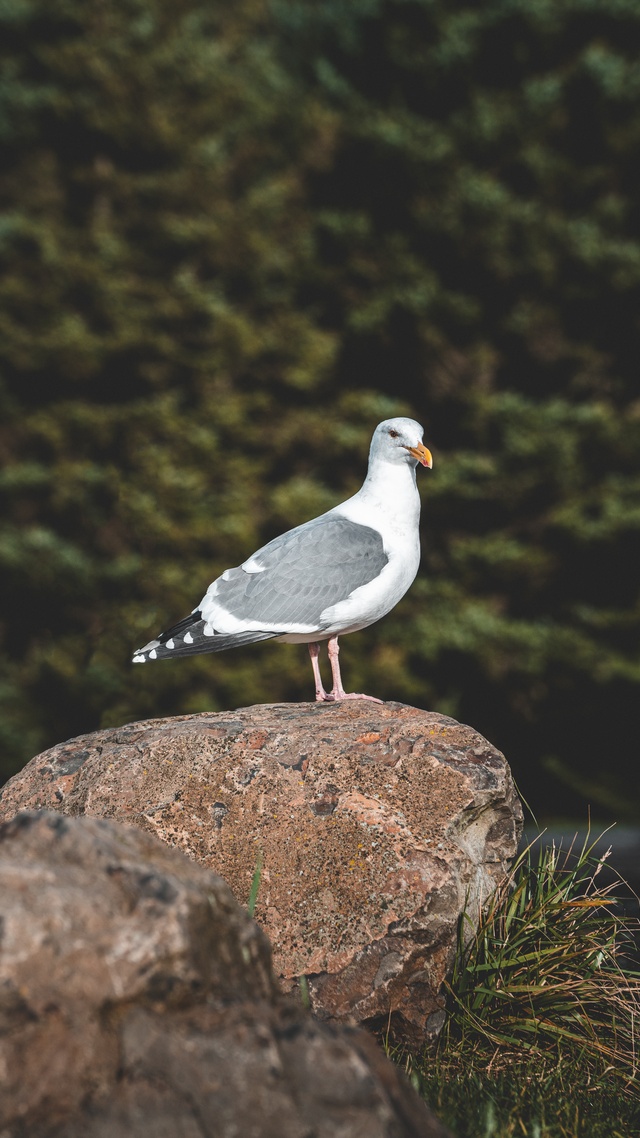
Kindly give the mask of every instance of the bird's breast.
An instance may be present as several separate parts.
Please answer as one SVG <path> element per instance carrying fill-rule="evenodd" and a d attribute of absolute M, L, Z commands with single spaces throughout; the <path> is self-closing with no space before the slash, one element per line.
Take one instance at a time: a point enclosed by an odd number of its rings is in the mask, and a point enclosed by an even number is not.
<path fill-rule="evenodd" d="M 387 614 L 398 602 L 411 586 L 418 570 L 420 555 L 419 543 L 415 542 L 400 551 L 390 553 L 388 562 L 379 575 L 371 581 L 357 589 L 346 599 L 324 610 L 321 617 L 324 633 L 330 635 L 354 631 L 368 626 Z"/>

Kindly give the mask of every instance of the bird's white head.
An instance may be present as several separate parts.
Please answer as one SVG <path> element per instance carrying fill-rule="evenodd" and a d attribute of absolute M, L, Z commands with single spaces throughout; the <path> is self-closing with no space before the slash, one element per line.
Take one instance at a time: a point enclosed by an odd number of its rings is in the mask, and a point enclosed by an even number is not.
<path fill-rule="evenodd" d="M 417 463 L 430 468 L 433 464 L 431 453 L 423 443 L 423 427 L 413 419 L 402 417 L 395 417 L 381 422 L 373 434 L 370 451 L 370 460 L 390 462 L 397 464 L 403 463 L 415 467 Z"/>

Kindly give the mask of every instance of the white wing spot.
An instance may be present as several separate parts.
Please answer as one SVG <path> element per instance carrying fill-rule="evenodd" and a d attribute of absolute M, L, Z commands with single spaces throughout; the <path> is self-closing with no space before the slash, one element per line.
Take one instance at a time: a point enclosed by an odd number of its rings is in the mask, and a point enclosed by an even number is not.
<path fill-rule="evenodd" d="M 165 647 L 170 650 L 175 648 L 175 642 L 172 638 L 166 642 Z"/>
<path fill-rule="evenodd" d="M 190 644 L 194 643 L 192 634 L 189 632 L 187 632 L 184 637 L 184 642 Z"/>
<path fill-rule="evenodd" d="M 154 660 L 157 659 L 157 653 L 156 649 L 154 649 L 149 652 L 149 658 Z"/>
<path fill-rule="evenodd" d="M 133 658 L 133 662 L 136 663 L 142 663 L 146 662 L 146 657 L 142 654 L 136 654 Z"/>
<path fill-rule="evenodd" d="M 241 567 L 244 571 L 250 574 L 262 573 L 266 571 L 266 566 L 262 564 L 252 556 L 243 563 Z"/>
<path fill-rule="evenodd" d="M 203 635 L 210 637 L 215 635 L 215 630 L 213 626 L 209 623 L 205 623 L 203 629 Z"/>

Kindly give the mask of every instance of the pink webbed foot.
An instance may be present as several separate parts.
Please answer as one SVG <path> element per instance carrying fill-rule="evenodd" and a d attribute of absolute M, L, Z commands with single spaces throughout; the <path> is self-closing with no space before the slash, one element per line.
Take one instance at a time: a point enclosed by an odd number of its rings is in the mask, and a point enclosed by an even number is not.
<path fill-rule="evenodd" d="M 333 683 L 332 691 L 325 697 L 333 701 L 362 699 L 374 702 L 382 703 L 383 701 L 377 698 L 361 693 L 349 693 L 345 692 L 342 683 L 338 657 L 339 653 L 338 639 L 336 635 L 328 640 L 328 653 L 332 671 Z"/>
<path fill-rule="evenodd" d="M 374 702 L 380 703 L 384 702 L 376 697 L 361 693 L 347 693 L 343 691 L 335 692 L 333 689 L 330 693 L 326 693 L 324 698 L 331 701 L 350 700 L 368 700 Z"/>
<path fill-rule="evenodd" d="M 338 658 L 339 649 L 336 635 L 328 640 L 328 653 L 332 671 L 333 685 L 331 692 L 326 692 L 323 685 L 320 672 L 318 659 L 319 655 L 319 643 L 313 642 L 308 644 L 308 648 L 313 670 L 315 685 L 315 696 L 316 702 L 335 702 L 343 700 L 367 700 L 373 702 L 382 703 L 383 701 L 375 697 L 360 693 L 349 693 L 345 692 L 342 684 Z"/>

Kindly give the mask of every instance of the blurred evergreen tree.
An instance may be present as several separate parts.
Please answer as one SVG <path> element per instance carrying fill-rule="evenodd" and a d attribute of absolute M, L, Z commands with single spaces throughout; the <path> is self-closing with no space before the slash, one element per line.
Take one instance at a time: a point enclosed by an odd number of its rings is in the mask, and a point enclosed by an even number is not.
<path fill-rule="evenodd" d="M 2 726 L 4 749 L 15 763 L 59 737 L 137 716 L 246 702 L 301 689 L 294 652 L 275 685 L 260 654 L 228 656 L 221 669 L 207 661 L 150 675 L 128 665 L 132 645 L 194 605 L 212 577 L 275 531 L 332 502 L 349 470 L 331 474 L 337 455 L 361 441 L 360 408 L 310 414 L 332 365 L 336 340 L 295 305 L 298 280 L 312 253 L 303 198 L 304 151 L 325 128 L 296 98 L 294 86 L 268 46 L 262 5 L 131 0 L 107 6 L 98 0 L 64 0 L 54 7 L 24 0 L 2 9 L 6 75 L 0 110 L 4 158 L 0 180 L 2 280 L 0 342 L 4 524 L 0 536 L 1 588 L 10 603 L 2 621 Z M 352 465 L 363 462 L 359 444 Z M 368 420 L 379 414 L 374 398 Z"/>
<path fill-rule="evenodd" d="M 340 332 L 337 380 L 395 392 L 413 406 L 436 450 L 436 469 L 426 485 L 423 575 L 385 633 L 388 654 L 404 671 L 403 695 L 467 718 L 506 749 L 524 792 L 546 814 L 570 809 L 577 790 L 616 816 L 638 817 L 640 778 L 628 747 L 636 735 L 640 628 L 640 386 L 638 382 L 640 295 L 640 217 L 635 159 L 640 138 L 640 5 L 596 0 L 497 0 L 477 5 L 437 0 L 357 0 L 348 6 L 273 0 L 287 67 L 337 115 L 335 156 L 309 183 L 318 254 L 310 293 L 324 326 Z M 540 779 L 541 762 L 559 778 Z"/>
<path fill-rule="evenodd" d="M 638 807 L 640 778 L 628 765 L 639 689 L 640 393 L 637 380 L 640 232 L 634 161 L 640 130 L 640 8 L 629 0 L 498 0 L 478 6 L 441 0 L 354 0 L 351 4 L 245 0 L 121 0 L 108 6 L 97 0 L 13 0 L 0 11 L 5 79 L 0 90 L 0 383 L 3 525 L 0 534 L 0 588 L 10 602 L 3 620 L 0 694 L 6 775 L 40 747 L 101 724 L 264 700 L 309 698 L 310 683 L 300 647 L 275 646 L 131 670 L 129 649 L 192 608 L 214 574 L 239 561 L 261 541 L 332 504 L 357 487 L 372 426 L 387 414 L 409 411 L 424 422 L 437 465 L 425 478 L 424 570 L 410 594 L 385 622 L 346 641 L 346 673 L 354 687 L 448 711 L 470 721 L 506 750 L 525 793 L 547 814 L 570 808 L 576 788 L 619 816 Z"/>

